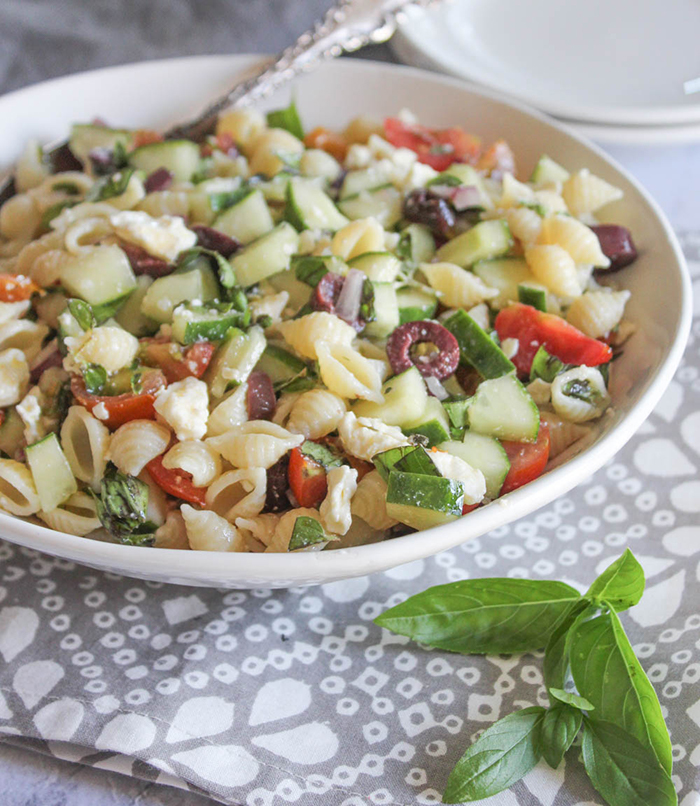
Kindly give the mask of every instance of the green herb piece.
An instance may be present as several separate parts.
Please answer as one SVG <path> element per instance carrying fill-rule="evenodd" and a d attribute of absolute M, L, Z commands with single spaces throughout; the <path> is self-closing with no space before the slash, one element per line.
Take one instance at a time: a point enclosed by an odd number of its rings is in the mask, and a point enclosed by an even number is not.
<path fill-rule="evenodd" d="M 457 764 L 449 777 L 442 801 L 449 804 L 475 801 L 492 796 L 508 788 L 523 777 L 536 765 L 540 758 L 540 735 L 545 713 L 542 707 L 530 707 L 510 714 L 486 730 L 479 739 L 470 746 Z"/>
<path fill-rule="evenodd" d="M 135 477 L 119 472 L 114 465 L 109 464 L 101 482 L 100 496 L 94 495 L 98 516 L 105 529 L 114 537 L 123 543 L 141 546 L 153 545 L 155 525 L 147 520 L 147 511 L 149 496 L 148 485 Z"/>
<path fill-rule="evenodd" d="M 538 214 L 542 218 L 546 217 L 547 211 L 545 207 L 540 203 L 536 202 L 532 202 L 522 201 L 517 206 L 526 208 L 532 210 Z"/>
<path fill-rule="evenodd" d="M 599 390 L 593 386 L 588 379 L 573 379 L 565 383 L 562 389 L 563 394 L 569 397 L 580 400 L 589 404 L 594 405 L 600 400 L 602 396 Z"/>
<path fill-rule="evenodd" d="M 426 187 L 438 186 L 451 187 L 460 187 L 463 183 L 459 178 L 449 173 L 441 173 L 431 179 L 426 183 Z"/>
<path fill-rule="evenodd" d="M 430 457 L 428 452 L 422 447 L 414 447 L 395 462 L 392 470 L 409 473 L 432 476 L 442 476 L 437 467 Z"/>
<path fill-rule="evenodd" d="M 215 193 L 209 195 L 209 202 L 211 210 L 215 213 L 225 210 L 237 204 L 252 192 L 252 189 L 246 185 L 232 191 Z"/>
<path fill-rule="evenodd" d="M 318 386 L 318 382 L 316 376 L 311 374 L 311 370 L 305 370 L 294 378 L 275 387 L 275 392 L 283 391 L 291 393 L 307 391 Z"/>
<path fill-rule="evenodd" d="M 343 274 L 346 270 L 345 263 L 339 258 L 332 256 L 296 255 L 292 257 L 290 267 L 297 279 L 312 287 L 316 287 L 323 276 L 329 272 L 339 274 Z"/>
<path fill-rule="evenodd" d="M 112 151 L 112 163 L 117 170 L 125 167 L 128 163 L 128 156 L 125 144 L 122 140 L 117 140 Z"/>
<path fill-rule="evenodd" d="M 345 462 L 342 456 L 324 445 L 310 441 L 307 441 L 302 444 L 300 449 L 302 453 L 327 469 L 343 465 Z"/>
<path fill-rule="evenodd" d="M 572 605 L 566 616 L 553 632 L 545 648 L 544 667 L 544 680 L 549 691 L 553 688 L 564 689 L 569 673 L 569 643 L 568 639 L 573 626 L 580 620 L 593 616 L 598 611 L 595 607 L 590 605 L 585 599 L 581 598 Z"/>
<path fill-rule="evenodd" d="M 542 312 L 547 312 L 547 295 L 545 289 L 535 287 L 525 284 L 519 284 L 517 289 L 519 302 L 528 305 Z"/>
<path fill-rule="evenodd" d="M 61 182 L 57 182 L 52 185 L 52 191 L 61 191 L 65 193 L 70 196 L 76 196 L 81 195 L 81 190 L 75 183 L 63 181 Z"/>
<path fill-rule="evenodd" d="M 306 548 L 321 543 L 329 542 L 329 538 L 326 534 L 321 523 L 312 517 L 305 516 L 301 516 L 296 519 L 288 547 L 289 552 Z"/>
<path fill-rule="evenodd" d="M 102 324 L 116 314 L 126 302 L 135 289 L 131 290 L 116 298 L 107 302 L 92 306 L 92 310 L 97 324 Z"/>
<path fill-rule="evenodd" d="M 581 711 L 562 702 L 555 702 L 547 712 L 543 721 L 540 739 L 540 749 L 545 760 L 553 770 L 557 768 L 573 742 L 581 727 L 583 718 Z"/>
<path fill-rule="evenodd" d="M 130 385 L 132 394 L 140 395 L 143 390 L 143 384 L 144 368 L 137 368 L 132 371 L 130 379 Z"/>
<path fill-rule="evenodd" d="M 584 727 L 582 751 L 585 769 L 593 785 L 611 806 L 675 806 L 678 801 L 675 789 L 669 774 L 657 763 L 652 751 L 616 724 L 586 720 Z"/>
<path fill-rule="evenodd" d="M 270 128 L 280 128 L 288 131 L 300 140 L 304 140 L 304 131 L 294 99 L 287 108 L 278 110 L 272 111 L 267 114 L 267 123 Z"/>
<path fill-rule="evenodd" d="M 607 721 L 617 725 L 644 745 L 652 748 L 663 768 L 670 773 L 672 766 L 672 748 L 656 693 L 635 655 L 617 614 L 611 611 L 575 626 L 571 642 L 571 670 L 578 692 L 596 707 L 589 717 L 591 722 Z"/>
<path fill-rule="evenodd" d="M 384 481 L 387 481 L 389 474 L 399 460 L 416 449 L 414 445 L 409 445 L 390 449 L 377 454 L 372 459 L 373 463 Z"/>
<path fill-rule="evenodd" d="M 77 202 L 69 200 L 62 200 L 51 205 L 44 211 L 41 217 L 41 225 L 42 229 L 46 230 L 50 228 L 50 223 L 65 209 L 75 206 Z"/>
<path fill-rule="evenodd" d="M 557 375 L 570 367 L 554 356 L 550 355 L 544 347 L 540 346 L 532 362 L 530 374 L 530 380 L 532 381 L 539 378 L 549 383 L 551 383 Z"/>
<path fill-rule="evenodd" d="M 83 331 L 87 331 L 94 327 L 96 323 L 94 314 L 91 306 L 86 302 L 76 298 L 68 299 L 67 306 L 70 313 Z"/>
<path fill-rule="evenodd" d="M 554 698 L 560 702 L 581 710 L 586 711 L 594 710 L 594 705 L 584 698 L 572 692 L 557 688 L 550 688 L 549 691 L 550 697 Z"/>
<path fill-rule="evenodd" d="M 375 303 L 375 295 L 373 283 L 368 279 L 364 279 L 362 287 L 362 292 L 359 311 L 358 314 L 360 319 L 367 323 L 373 322 L 376 318 Z"/>
<path fill-rule="evenodd" d="M 596 604 L 607 602 L 618 612 L 625 610 L 637 604 L 640 600 L 643 594 L 645 586 L 644 570 L 628 548 L 624 554 L 609 566 L 594 582 L 586 593 L 586 598 Z"/>
<path fill-rule="evenodd" d="M 217 274 L 220 284 L 226 289 L 232 289 L 235 285 L 235 274 L 232 266 L 222 255 L 215 251 L 207 249 L 203 247 L 193 247 L 184 251 L 178 256 L 177 267 L 177 271 L 186 271 L 196 266 L 197 261 L 201 258 L 207 258 L 210 264 Z"/>
<path fill-rule="evenodd" d="M 565 583 L 522 579 L 492 578 L 480 580 L 466 580 L 430 588 L 383 613 L 374 621 L 381 626 L 425 644 L 464 654 L 495 654 L 531 651 L 543 647 L 579 596 L 577 591 Z"/>
<path fill-rule="evenodd" d="M 266 329 L 271 326 L 274 322 L 273 318 L 268 314 L 263 314 L 254 319 L 254 324 L 264 329 Z"/>
<path fill-rule="evenodd" d="M 134 169 L 127 169 L 103 178 L 96 182 L 88 194 L 85 200 L 95 202 L 102 201 L 122 195 L 126 190 L 131 178 L 134 173 Z"/>
<path fill-rule="evenodd" d="M 107 372 L 103 366 L 96 364 L 89 364 L 82 369 L 82 374 L 87 392 L 98 395 L 102 393 L 107 382 Z"/>

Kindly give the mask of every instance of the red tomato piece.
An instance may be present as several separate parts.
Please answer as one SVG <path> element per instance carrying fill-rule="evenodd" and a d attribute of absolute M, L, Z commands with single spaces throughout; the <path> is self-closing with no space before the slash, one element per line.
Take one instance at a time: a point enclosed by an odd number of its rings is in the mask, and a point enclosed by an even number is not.
<path fill-rule="evenodd" d="M 502 445 L 511 463 L 510 469 L 501 488 L 500 495 L 504 495 L 526 484 L 540 476 L 546 467 L 550 451 L 550 436 L 549 429 L 545 422 L 541 422 L 536 443 L 531 443 L 508 441 L 502 441 Z"/>
<path fill-rule="evenodd" d="M 612 357 L 612 350 L 607 344 L 587 336 L 560 317 L 553 314 L 541 312 L 531 306 L 520 303 L 516 303 L 500 311 L 495 321 L 495 328 L 501 340 L 508 338 L 518 339 L 519 345 L 518 351 L 512 360 L 520 374 L 529 374 L 534 356 L 541 345 L 549 352 L 566 364 L 596 366 L 609 362 Z"/>
<path fill-rule="evenodd" d="M 201 507 L 205 506 L 206 488 L 196 487 L 192 482 L 191 474 L 180 469 L 168 469 L 164 467 L 161 455 L 147 463 L 146 468 L 154 482 L 166 493 L 180 499 Z"/>
<path fill-rule="evenodd" d="M 139 129 L 134 132 L 132 142 L 132 149 L 134 150 L 142 146 L 160 142 L 162 142 L 164 138 L 162 134 L 154 130 L 148 129 Z"/>
<path fill-rule="evenodd" d="M 32 295 L 41 291 L 41 287 L 28 277 L 21 275 L 17 275 L 6 273 L 0 275 L 0 302 L 10 303 L 28 300 Z"/>
<path fill-rule="evenodd" d="M 433 129 L 417 124 L 407 124 L 396 118 L 388 118 L 383 122 L 386 139 L 397 148 L 408 148 L 416 152 L 419 161 L 429 165 L 438 171 L 445 171 L 453 162 L 474 162 L 480 151 L 480 141 L 459 127 L 453 127 L 441 130 Z"/>
<path fill-rule="evenodd" d="M 304 143 L 307 148 L 318 149 L 325 151 L 341 162 L 345 160 L 349 146 L 347 139 L 343 135 L 332 131 L 324 127 L 320 126 L 307 133 L 304 139 Z"/>
<path fill-rule="evenodd" d="M 201 378 L 208 366 L 216 349 L 214 344 L 208 341 L 198 342 L 186 348 L 182 348 L 173 342 L 161 341 L 154 339 L 142 340 L 144 361 L 161 369 L 168 383 L 173 383 L 188 377 Z"/>
<path fill-rule="evenodd" d="M 515 174 L 515 160 L 513 152 L 507 142 L 500 138 L 490 145 L 488 149 L 480 156 L 477 164 L 477 168 L 486 172 L 496 178 L 502 177 L 504 173 L 508 173 Z"/>
<path fill-rule="evenodd" d="M 294 448 L 290 454 L 288 473 L 289 485 L 300 507 L 315 507 L 324 499 L 327 489 L 327 483 L 326 472 L 323 466 L 305 454 L 298 448 Z"/>
<path fill-rule="evenodd" d="M 481 503 L 471 504 L 473 505 L 465 504 L 463 505 L 462 514 L 463 516 L 473 511 L 479 507 Z"/>
<path fill-rule="evenodd" d="M 112 431 L 124 423 L 137 419 L 156 419 L 154 404 L 157 392 L 166 386 L 166 381 L 163 373 L 157 370 L 144 373 L 142 380 L 142 390 L 139 394 L 129 393 L 111 396 L 102 396 L 93 394 L 87 391 L 82 377 L 74 374 L 71 380 L 71 391 L 78 403 L 92 412 L 101 402 L 108 416 L 102 421 Z"/>
<path fill-rule="evenodd" d="M 5 419 L 5 411 L 4 409 L 0 409 L 0 425 L 1 427 Z"/>

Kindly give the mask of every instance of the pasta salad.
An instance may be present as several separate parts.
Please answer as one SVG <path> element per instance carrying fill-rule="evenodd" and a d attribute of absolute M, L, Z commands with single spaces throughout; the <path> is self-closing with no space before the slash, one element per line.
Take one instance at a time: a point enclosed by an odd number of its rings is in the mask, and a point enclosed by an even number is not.
<path fill-rule="evenodd" d="M 637 252 L 626 227 L 596 223 L 595 213 L 623 194 L 584 168 L 571 172 L 544 155 L 526 181 L 517 175 L 514 155 L 505 140 L 486 146 L 461 128 L 429 129 L 405 111 L 381 124 L 359 117 L 339 133 L 321 127 L 305 133 L 294 104 L 265 116 L 256 110 L 230 110 L 203 143 L 163 139 L 154 131 L 114 129 L 100 122 L 75 125 L 60 162 L 50 161 L 36 141 L 28 144 L 15 170 L 16 194 L 0 208 L 0 509 L 60 531 L 141 546 L 232 552 L 291 552 L 354 546 L 451 522 L 525 484 L 588 444 L 609 407 L 610 363 L 633 328 L 623 317 L 629 294 L 600 279 L 634 261 Z"/>

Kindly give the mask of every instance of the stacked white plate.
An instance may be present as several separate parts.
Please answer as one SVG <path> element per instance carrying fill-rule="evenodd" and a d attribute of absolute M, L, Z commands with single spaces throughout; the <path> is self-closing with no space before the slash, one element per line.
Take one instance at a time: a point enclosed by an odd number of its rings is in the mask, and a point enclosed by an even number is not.
<path fill-rule="evenodd" d="M 655 144 L 700 142 L 700 50 L 697 45 L 700 28 L 700 1 L 688 0 L 444 0 L 427 11 L 414 10 L 392 40 L 394 51 L 403 62 L 448 73 L 501 91 L 564 120 L 594 139 L 608 143 Z"/>

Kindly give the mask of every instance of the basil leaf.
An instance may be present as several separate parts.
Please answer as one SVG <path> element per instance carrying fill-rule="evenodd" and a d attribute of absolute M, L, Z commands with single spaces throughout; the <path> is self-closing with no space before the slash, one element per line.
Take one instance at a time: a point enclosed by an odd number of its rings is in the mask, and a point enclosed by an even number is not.
<path fill-rule="evenodd" d="M 134 169 L 127 169 L 103 178 L 96 182 L 86 197 L 86 201 L 102 201 L 122 195 L 126 190 L 130 180 L 134 172 Z"/>
<path fill-rule="evenodd" d="M 278 110 L 272 111 L 267 114 L 267 123 L 270 128 L 280 128 L 288 131 L 300 140 L 304 140 L 304 132 L 295 102 L 293 99 L 287 108 Z"/>
<path fill-rule="evenodd" d="M 209 195 L 209 202 L 211 210 L 216 213 L 220 212 L 237 204 L 254 191 L 246 185 L 233 191 L 214 193 Z"/>
<path fill-rule="evenodd" d="M 149 489 L 146 483 L 132 476 L 119 472 L 114 465 L 109 464 L 101 482 L 100 495 L 94 495 L 98 517 L 106 530 L 114 537 L 123 543 L 143 546 L 152 544 L 156 527 L 146 519 L 149 496 Z"/>
<path fill-rule="evenodd" d="M 306 441 L 302 444 L 300 449 L 303 454 L 309 457 L 326 469 L 334 467 L 338 467 L 345 463 L 341 455 L 333 451 L 328 447 L 324 445 L 310 441 Z"/>
<path fill-rule="evenodd" d="M 530 373 L 530 380 L 532 381 L 539 378 L 549 383 L 553 382 L 554 378 L 559 374 L 571 366 L 565 364 L 555 356 L 549 354 L 544 346 L 540 346 L 532 362 Z"/>
<path fill-rule="evenodd" d="M 544 666 L 544 680 L 549 691 L 553 688 L 563 689 L 566 683 L 569 670 L 569 655 L 568 636 L 571 629 L 578 619 L 582 619 L 590 616 L 598 610 L 582 598 L 573 605 L 565 618 L 553 632 L 545 649 Z"/>
<path fill-rule="evenodd" d="M 570 706 L 563 703 L 555 703 L 546 713 L 542 725 L 540 739 L 540 747 L 542 755 L 549 766 L 556 770 L 573 742 L 581 727 L 583 716 L 581 712 Z"/>
<path fill-rule="evenodd" d="M 84 331 L 90 330 L 96 323 L 92 308 L 87 302 L 76 298 L 68 300 L 67 305 L 68 309 L 80 328 Z"/>
<path fill-rule="evenodd" d="M 577 709 L 587 711 L 594 710 L 594 705 L 585 698 L 574 693 L 557 688 L 549 688 L 549 695 L 562 703 L 567 704 Z"/>
<path fill-rule="evenodd" d="M 540 734 L 545 712 L 543 708 L 537 706 L 517 711 L 505 717 L 486 730 L 479 739 L 470 746 L 450 774 L 443 797 L 443 803 L 456 803 L 469 802 L 489 797 L 508 788 L 527 774 L 537 763 L 540 757 Z"/>
<path fill-rule="evenodd" d="M 108 376 L 105 368 L 97 364 L 87 364 L 82 370 L 82 374 L 86 389 L 91 394 L 99 394 L 103 391 L 106 384 Z"/>
<path fill-rule="evenodd" d="M 521 579 L 494 578 L 479 580 L 464 580 L 430 588 L 383 613 L 375 621 L 378 625 L 426 644 L 455 652 L 466 654 L 507 654 L 534 650 L 543 646 L 579 597 L 578 591 L 563 583 Z"/>
<path fill-rule="evenodd" d="M 422 475 L 437 476 L 441 476 L 440 472 L 427 451 L 422 447 L 414 447 L 395 462 L 391 470 Z"/>
<path fill-rule="evenodd" d="M 608 567 L 593 583 L 585 595 L 590 600 L 596 603 L 600 603 L 604 600 L 619 612 L 635 605 L 639 602 L 643 594 L 645 586 L 645 579 L 643 569 L 629 549 L 624 552 L 624 554 Z"/>
<path fill-rule="evenodd" d="M 313 518 L 306 516 L 301 516 L 296 519 L 288 547 L 289 552 L 306 548 L 324 542 L 328 542 L 330 538 L 326 534 L 320 522 Z"/>
<path fill-rule="evenodd" d="M 70 196 L 77 196 L 81 194 L 81 190 L 75 183 L 71 182 L 62 181 L 53 183 L 52 188 L 53 191 L 61 191 L 65 193 Z"/>
<path fill-rule="evenodd" d="M 669 774 L 658 764 L 653 751 L 615 724 L 607 722 L 596 722 L 585 720 L 582 749 L 585 769 L 594 787 L 611 806 L 674 806 L 678 802 L 677 795 Z"/>
<path fill-rule="evenodd" d="M 43 212 L 40 223 L 42 229 L 46 230 L 50 228 L 50 223 L 65 209 L 75 206 L 78 202 L 69 200 L 62 200 L 51 205 Z"/>
<path fill-rule="evenodd" d="M 594 405 L 600 400 L 602 396 L 598 389 L 594 388 L 588 379 L 572 379 L 562 386 L 562 393 L 566 396 L 577 399 L 589 404 Z"/>
<path fill-rule="evenodd" d="M 367 324 L 376 320 L 375 295 L 373 283 L 368 278 L 363 281 L 360 306 L 359 311 L 359 318 Z"/>
<path fill-rule="evenodd" d="M 662 767 L 670 773 L 672 766 L 672 748 L 657 696 L 653 687 L 636 657 L 617 615 L 613 610 L 574 627 L 571 640 L 571 670 L 578 693 L 593 704 L 596 710 L 589 715 L 590 722 L 607 721 L 619 726 L 646 746 L 652 747 Z"/>
<path fill-rule="evenodd" d="M 203 247 L 193 247 L 184 251 L 179 255 L 177 263 L 177 269 L 186 271 L 194 267 L 198 259 L 202 257 L 208 258 L 211 266 L 217 273 L 219 281 L 224 288 L 228 289 L 235 286 L 235 273 L 230 263 L 219 253 Z"/>

